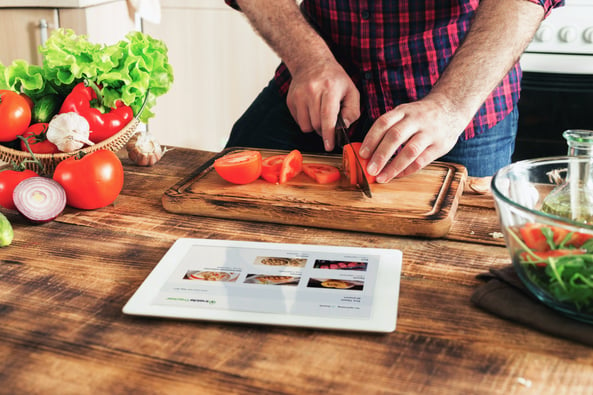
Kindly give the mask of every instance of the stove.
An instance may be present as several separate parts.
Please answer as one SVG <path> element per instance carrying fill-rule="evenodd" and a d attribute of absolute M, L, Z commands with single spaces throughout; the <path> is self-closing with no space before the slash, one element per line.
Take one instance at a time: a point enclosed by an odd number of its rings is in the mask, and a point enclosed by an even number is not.
<path fill-rule="evenodd" d="M 565 6 L 554 9 L 551 13 L 541 24 L 533 40 L 523 54 L 520 61 L 523 72 L 521 95 L 518 105 L 519 109 L 519 125 L 513 161 L 567 154 L 567 146 L 562 136 L 562 131 L 570 129 L 586 129 L 593 130 L 593 0 L 565 0 Z"/>
<path fill-rule="evenodd" d="M 593 0 L 566 0 L 565 6 L 554 9 L 550 15 L 542 22 L 533 39 L 521 58 L 521 66 L 524 71 L 551 73 L 593 74 Z"/>

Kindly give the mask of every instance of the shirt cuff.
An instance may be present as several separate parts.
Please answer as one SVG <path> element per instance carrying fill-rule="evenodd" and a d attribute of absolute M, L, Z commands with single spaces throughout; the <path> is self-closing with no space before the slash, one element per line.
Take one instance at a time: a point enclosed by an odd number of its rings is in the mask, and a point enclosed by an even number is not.
<path fill-rule="evenodd" d="M 565 0 L 527 0 L 533 3 L 541 5 L 544 9 L 545 15 L 545 17 L 549 16 L 553 9 L 565 5 Z"/>

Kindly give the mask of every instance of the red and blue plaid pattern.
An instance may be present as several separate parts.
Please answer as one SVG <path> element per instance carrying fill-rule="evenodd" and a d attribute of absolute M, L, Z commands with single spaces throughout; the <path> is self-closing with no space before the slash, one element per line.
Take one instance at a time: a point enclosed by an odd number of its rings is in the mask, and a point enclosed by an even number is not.
<path fill-rule="evenodd" d="M 325 39 L 337 59 L 349 74 L 361 92 L 361 107 L 372 120 L 402 103 L 418 100 L 428 94 L 469 30 L 471 22 L 480 0 L 403 0 L 399 1 L 357 0 L 305 0 L 300 4 L 303 14 Z M 490 128 L 501 120 L 512 110 L 519 99 L 521 74 L 520 66 L 516 64 L 503 79 L 483 104 L 465 131 L 465 137 L 469 138 Z M 275 80 L 281 92 L 286 95 L 291 80 L 290 73 L 282 63 L 275 72 Z M 547 14 L 556 6 L 563 4 L 564 0 L 527 0 L 541 5 Z M 236 6 L 232 0 L 225 0 L 229 5 Z"/>

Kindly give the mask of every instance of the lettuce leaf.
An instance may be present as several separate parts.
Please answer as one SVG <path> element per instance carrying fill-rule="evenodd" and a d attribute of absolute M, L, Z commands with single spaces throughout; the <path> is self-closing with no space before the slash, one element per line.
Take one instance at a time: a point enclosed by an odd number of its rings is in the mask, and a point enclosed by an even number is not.
<path fill-rule="evenodd" d="M 174 80 L 172 68 L 168 61 L 168 50 L 164 43 L 138 31 L 128 33 L 124 39 L 112 45 L 93 44 L 83 35 L 76 35 L 71 29 L 56 29 L 39 49 L 43 59 L 42 66 L 28 64 L 23 60 L 16 60 L 9 66 L 0 65 L 0 88 L 23 92 L 35 99 L 50 94 L 67 95 L 77 83 L 86 80 L 94 81 L 97 85 L 102 86 L 103 104 L 112 108 L 118 99 L 132 107 L 134 113 L 144 123 L 155 114 L 150 110 L 156 103 L 156 98 L 169 90 Z"/>

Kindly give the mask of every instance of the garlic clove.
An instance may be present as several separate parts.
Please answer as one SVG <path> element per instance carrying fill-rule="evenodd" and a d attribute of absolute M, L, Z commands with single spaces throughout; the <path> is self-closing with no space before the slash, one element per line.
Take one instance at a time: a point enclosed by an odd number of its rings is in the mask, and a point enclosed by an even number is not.
<path fill-rule="evenodd" d="M 143 132 L 141 131 L 134 134 L 126 144 L 129 159 L 140 166 L 152 166 L 157 163 L 168 149 L 163 149 L 154 136 L 148 132 Z"/>

